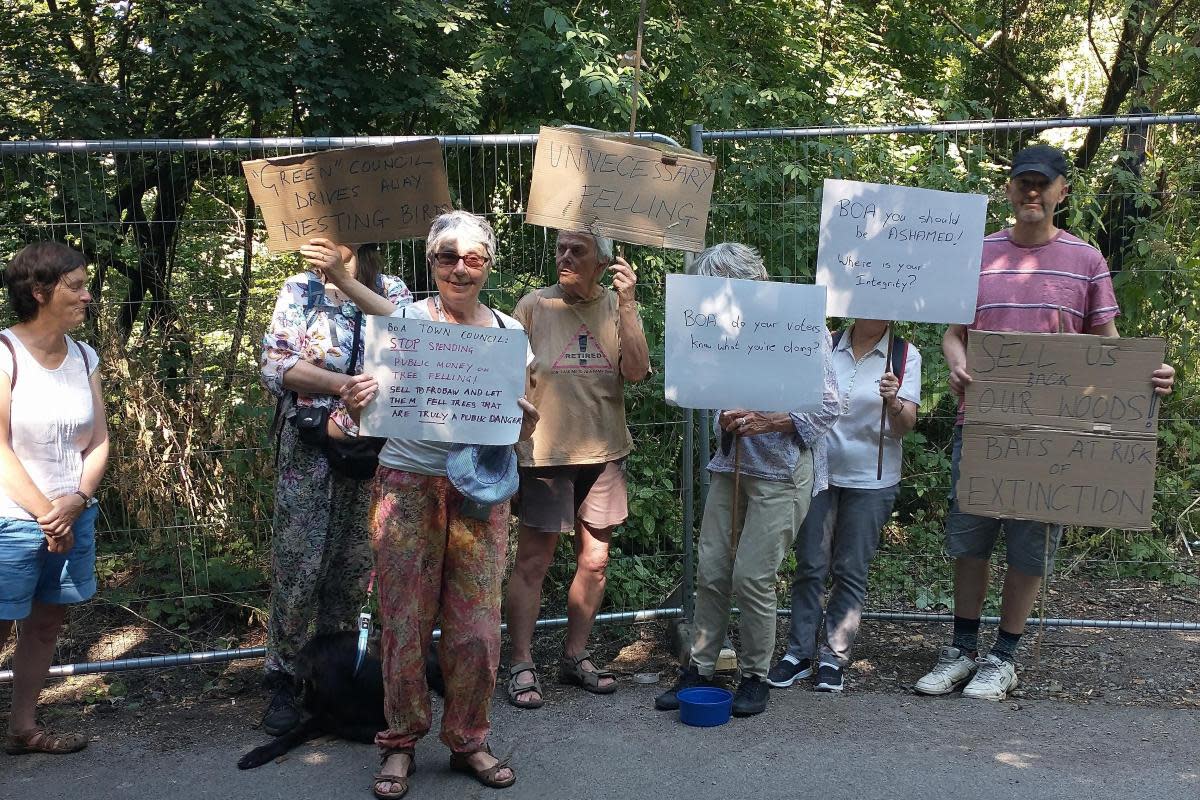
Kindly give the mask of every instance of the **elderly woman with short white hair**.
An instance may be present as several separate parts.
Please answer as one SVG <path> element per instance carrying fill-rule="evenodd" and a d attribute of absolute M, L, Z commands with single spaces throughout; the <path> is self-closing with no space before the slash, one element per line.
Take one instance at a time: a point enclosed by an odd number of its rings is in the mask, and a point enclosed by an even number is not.
<path fill-rule="evenodd" d="M 370 524 L 375 558 L 382 633 L 382 656 L 388 729 L 377 734 L 383 765 L 372 786 L 376 797 L 393 800 L 407 793 L 416 742 L 430 730 L 432 720 L 424 660 L 439 616 L 442 634 L 437 649 L 445 681 L 445 707 L 440 738 L 451 750 L 450 766 L 493 788 L 503 788 L 516 782 L 512 768 L 492 755 L 488 745 L 490 707 L 500 653 L 501 587 L 507 556 L 509 505 L 507 497 L 474 503 L 448 473 L 448 462 L 456 448 L 448 443 L 389 438 L 380 453 Z M 516 319 L 485 306 L 478 298 L 496 258 L 496 237 L 486 219 L 458 210 L 435 218 L 426 241 L 426 256 L 438 293 L 394 312 L 340 274 L 336 279 L 367 312 L 460 325 L 523 329 Z M 378 392 L 378 383 L 368 375 L 354 376 L 341 395 L 356 417 Z M 537 410 L 522 398 L 520 403 L 525 415 L 520 438 L 529 439 L 537 419 Z M 509 447 L 506 455 L 511 464 L 512 492 L 516 489 L 516 456 Z"/>
<path fill-rule="evenodd" d="M 778 568 L 804 520 L 812 497 L 827 486 L 826 435 L 839 416 L 838 388 L 831 360 L 831 336 L 825 329 L 821 349 L 824 368 L 822 405 L 818 411 L 769 413 L 741 409 L 723 410 L 714 416 L 714 429 L 722 437 L 722 447 L 707 465 L 712 478 L 705 504 L 698 549 L 698 578 L 691 660 L 673 687 L 656 698 L 655 707 L 661 711 L 679 708 L 677 692 L 687 687 L 711 685 L 718 655 L 727 633 L 732 595 L 737 595 L 740 609 L 738 661 L 742 677 L 733 701 L 732 713 L 741 717 L 760 713 L 766 708 L 769 692 L 766 679 L 775 642 L 777 601 L 775 584 Z M 694 265 L 696 274 L 744 280 L 768 280 L 767 270 L 755 249 L 736 243 L 722 243 L 699 254 Z M 736 519 L 739 530 L 731 535 Z"/>

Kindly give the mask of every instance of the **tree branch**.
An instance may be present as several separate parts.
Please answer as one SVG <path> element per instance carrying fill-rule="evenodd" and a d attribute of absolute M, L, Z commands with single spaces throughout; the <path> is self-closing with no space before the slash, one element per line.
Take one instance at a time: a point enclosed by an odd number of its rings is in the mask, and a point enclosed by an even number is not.
<path fill-rule="evenodd" d="M 1095 8 L 1095 0 L 1089 0 L 1088 6 L 1087 29 L 1087 38 L 1092 50 L 1096 57 L 1098 64 L 1109 82 L 1112 78 L 1111 71 L 1102 56 L 1093 36 L 1093 20 Z"/>
<path fill-rule="evenodd" d="M 949 13 L 944 7 L 938 7 L 934 12 L 944 18 L 974 49 L 1011 75 L 1037 100 L 1051 113 L 1062 115 L 1067 112 L 1065 100 L 1052 98 L 1026 76 L 1006 58 L 1001 58 L 978 44 L 974 39 Z"/>

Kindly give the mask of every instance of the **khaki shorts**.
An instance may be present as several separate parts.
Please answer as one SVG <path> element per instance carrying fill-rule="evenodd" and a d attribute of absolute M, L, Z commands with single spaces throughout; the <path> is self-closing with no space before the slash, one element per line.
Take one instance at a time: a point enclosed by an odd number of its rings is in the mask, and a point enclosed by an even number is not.
<path fill-rule="evenodd" d="M 545 467 L 521 467 L 520 472 L 519 519 L 522 525 L 532 530 L 558 533 L 574 530 L 577 518 L 593 529 L 611 528 L 624 522 L 628 515 L 627 490 L 624 459 L 604 463 Z"/>

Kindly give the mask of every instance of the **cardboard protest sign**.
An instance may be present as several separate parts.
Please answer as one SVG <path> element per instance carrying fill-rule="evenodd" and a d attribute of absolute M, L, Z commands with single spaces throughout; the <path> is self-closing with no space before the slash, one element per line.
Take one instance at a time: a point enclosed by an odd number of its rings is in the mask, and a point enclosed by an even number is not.
<path fill-rule="evenodd" d="M 909 321 L 969 324 L 974 320 L 986 214 L 987 196 L 843 180 L 825 179 L 822 199 L 816 282 L 829 287 L 829 316 Z"/>
<path fill-rule="evenodd" d="M 374 376 L 380 385 L 379 396 L 363 411 L 361 428 L 364 435 L 430 441 L 498 445 L 512 444 L 518 440 L 523 413 L 516 400 L 524 394 L 528 342 L 523 330 L 459 325 L 410 318 L 367 316 L 365 330 L 364 371 Z"/>
<path fill-rule="evenodd" d="M 574 231 L 583 231 L 626 242 L 697 252 L 704 249 L 704 240 L 715 173 L 715 159 L 687 150 L 603 132 L 541 127 L 535 153 L 534 170 L 525 221 L 532 224 Z"/>
<path fill-rule="evenodd" d="M 960 510 L 979 515 L 1128 529 L 1148 529 L 1151 525 L 1156 460 L 1158 403 L 1149 376 L 1163 362 L 1164 346 L 1162 339 L 1128 339 L 1066 334 L 995 333 L 969 332 L 967 368 L 973 379 L 966 392 L 962 455 L 956 497 Z"/>
<path fill-rule="evenodd" d="M 686 408 L 727 409 L 740 408 L 766 412 L 818 410 L 822 402 L 824 381 L 822 343 L 825 336 L 825 288 L 820 286 L 673 274 L 666 277 L 665 392 L 667 401 Z"/>
<path fill-rule="evenodd" d="M 272 253 L 294 251 L 314 237 L 324 237 L 338 243 L 352 244 L 424 237 L 434 217 L 451 209 L 447 176 L 439 142 L 433 137 L 384 146 L 357 147 L 245 162 L 241 163 L 254 202 L 258 205 L 268 233 L 267 244 Z"/>

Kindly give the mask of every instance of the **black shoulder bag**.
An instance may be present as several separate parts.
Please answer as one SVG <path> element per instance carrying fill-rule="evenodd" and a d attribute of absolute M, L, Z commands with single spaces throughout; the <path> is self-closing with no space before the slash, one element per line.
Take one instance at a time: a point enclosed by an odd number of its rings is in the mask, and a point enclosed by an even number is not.
<path fill-rule="evenodd" d="M 339 438 L 329 436 L 327 427 L 329 415 L 329 408 L 315 406 L 297 407 L 293 421 L 297 428 L 299 441 L 323 451 L 333 472 L 342 477 L 357 481 L 364 481 L 373 478 L 378 465 L 378 455 L 385 442 L 383 438 L 362 436 Z M 358 358 L 364 320 L 362 312 L 358 311 L 355 318 L 355 326 L 347 374 L 353 374 Z"/>

